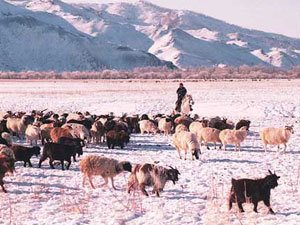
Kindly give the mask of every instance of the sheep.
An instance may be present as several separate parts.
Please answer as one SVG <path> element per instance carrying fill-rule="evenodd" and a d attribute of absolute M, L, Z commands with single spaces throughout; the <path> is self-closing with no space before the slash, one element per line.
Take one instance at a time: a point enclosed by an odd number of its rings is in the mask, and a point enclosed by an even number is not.
<path fill-rule="evenodd" d="M 170 169 L 165 168 L 161 166 L 145 163 L 147 164 L 137 164 L 132 171 L 132 172 L 129 178 L 127 188 L 127 192 L 130 193 L 132 189 L 133 190 L 137 189 L 137 187 L 139 187 L 143 194 L 147 196 L 149 196 L 146 190 L 145 191 L 145 186 L 153 186 L 153 190 L 152 193 L 156 193 L 156 196 L 159 197 L 160 193 L 163 189 L 167 181 L 171 180 L 175 186 L 175 182 L 179 180 L 178 175 L 180 175 L 179 171 L 176 168 L 170 167 Z"/>
<path fill-rule="evenodd" d="M 142 120 L 140 121 L 139 122 L 139 126 L 141 131 L 141 135 L 142 134 L 146 133 L 144 132 L 156 134 L 158 132 L 158 128 L 157 127 L 152 121 L 148 120 Z"/>
<path fill-rule="evenodd" d="M 48 124 L 44 124 L 40 126 L 41 132 L 41 141 L 43 146 L 45 144 L 45 140 L 48 141 L 51 139 L 50 133 L 52 129 L 52 128 L 57 127 L 61 126 L 60 125 L 60 123 L 56 122 L 52 122 Z"/>
<path fill-rule="evenodd" d="M 200 121 L 196 121 L 192 122 L 189 126 L 189 131 L 195 134 L 197 134 L 198 131 L 205 127 L 206 127 L 208 126 L 204 123 L 206 122 Z"/>
<path fill-rule="evenodd" d="M 282 128 L 266 128 L 261 131 L 260 132 L 260 136 L 264 146 L 264 150 L 266 153 L 267 149 L 267 144 L 273 145 L 277 145 L 278 147 L 278 152 L 280 148 L 280 144 L 283 144 L 284 146 L 284 152 L 285 152 L 287 147 L 287 143 L 289 140 L 294 131 L 292 126 L 286 126 Z"/>
<path fill-rule="evenodd" d="M 270 196 L 271 190 L 278 186 L 277 180 L 281 177 L 273 173 L 269 170 L 270 175 L 267 175 L 266 178 L 253 180 L 254 179 L 240 179 L 238 180 L 232 179 L 232 184 L 230 192 L 229 203 L 229 211 L 232 207 L 232 203 L 237 202 L 240 212 L 244 212 L 242 205 L 242 203 L 250 202 L 254 204 L 254 209 L 253 207 L 254 212 L 258 212 L 257 210 L 258 202 L 263 201 L 265 205 L 269 208 L 269 212 L 274 215 L 274 212 L 270 205 Z"/>
<path fill-rule="evenodd" d="M 180 124 L 178 125 L 177 125 L 175 129 L 175 133 L 179 132 L 180 131 L 188 131 L 188 129 L 184 124 Z"/>
<path fill-rule="evenodd" d="M 43 149 L 43 152 L 40 159 L 39 164 L 39 168 L 41 168 L 41 166 L 42 162 L 46 160 L 49 156 L 49 163 L 51 168 L 54 169 L 53 162 L 55 160 L 60 160 L 62 168 L 63 171 L 64 169 L 64 161 L 67 161 L 68 163 L 67 168 L 68 170 L 71 164 L 71 158 L 75 153 L 76 155 L 76 148 L 75 146 L 62 144 L 56 143 L 45 143 L 45 145 Z"/>
<path fill-rule="evenodd" d="M 76 161 L 76 152 L 78 156 L 79 156 L 83 154 L 82 147 L 86 146 L 85 145 L 84 141 L 82 139 L 78 138 L 62 137 L 61 136 L 58 140 L 58 143 L 61 144 L 70 145 L 75 146 L 76 149 L 73 155 L 73 159 L 75 163 Z"/>
<path fill-rule="evenodd" d="M 33 122 L 33 117 L 27 115 L 23 115 L 21 119 L 17 118 L 7 118 L 7 127 L 10 133 L 15 134 L 18 138 L 22 138 L 20 137 L 25 134 L 26 126 L 32 122 Z"/>
<path fill-rule="evenodd" d="M 76 123 L 67 123 L 62 126 L 62 128 L 70 127 L 72 128 L 73 136 L 73 137 L 82 139 L 83 140 L 87 140 L 87 142 L 90 138 L 90 133 L 89 131 L 84 125 Z"/>
<path fill-rule="evenodd" d="M 101 142 L 101 138 L 104 142 L 105 136 L 105 129 L 102 123 L 99 120 L 94 122 L 90 131 L 91 137 L 90 135 L 91 141 L 92 142 L 97 143 Z"/>
<path fill-rule="evenodd" d="M 115 146 L 120 146 L 122 150 L 124 147 L 124 143 L 128 143 L 130 138 L 128 134 L 123 130 L 119 131 L 111 130 L 106 134 L 107 144 L 108 148 L 110 149 L 110 148 L 114 149 Z"/>
<path fill-rule="evenodd" d="M 174 120 L 175 126 L 180 125 L 178 124 L 183 124 L 187 127 L 191 126 L 190 125 L 193 121 L 193 119 L 185 115 L 181 116 L 180 116 L 175 119 Z"/>
<path fill-rule="evenodd" d="M 190 151 L 192 160 L 194 160 L 194 155 L 196 159 L 199 159 L 199 153 L 201 154 L 200 148 L 197 139 L 196 135 L 192 133 L 187 131 L 182 130 L 178 132 L 176 132 L 173 136 L 173 143 L 178 153 L 180 160 L 181 158 L 181 156 L 180 151 L 183 150 L 185 154 L 185 158 L 184 158 L 186 161 L 186 156 L 189 151 Z"/>
<path fill-rule="evenodd" d="M 93 155 L 89 155 L 82 159 L 80 163 L 80 169 L 83 174 L 83 180 L 82 184 L 84 187 L 87 176 L 88 177 L 91 188 L 95 189 L 95 187 L 92 182 L 92 177 L 94 176 L 101 175 L 105 182 L 101 185 L 101 187 L 106 186 L 108 183 L 108 178 L 112 179 L 111 180 L 112 186 L 116 191 L 113 180 L 114 177 L 124 171 L 132 172 L 132 166 L 130 162 L 128 161 L 121 161 L 121 162 L 112 158 L 108 158 L 103 156 Z"/>
<path fill-rule="evenodd" d="M 0 153 L 0 184 L 4 193 L 7 193 L 6 189 L 4 188 L 4 184 L 3 179 L 6 173 L 8 172 L 13 173 L 14 171 L 14 164 L 12 164 L 9 158 L 5 155 Z"/>
<path fill-rule="evenodd" d="M 172 126 L 172 122 L 171 118 L 161 118 L 158 123 L 158 129 L 163 132 L 164 132 L 164 135 L 169 135 L 171 132 Z"/>
<path fill-rule="evenodd" d="M 0 143 L 0 144 L 4 144 L 8 146 L 9 147 L 11 146 L 13 142 L 11 134 L 7 133 L 8 132 L 3 132 L 2 134 L 1 132 Z"/>
<path fill-rule="evenodd" d="M 238 121 L 235 126 L 235 129 L 238 130 L 242 127 L 245 126 L 247 127 L 247 130 L 249 130 L 251 121 L 250 120 L 246 120 L 242 119 Z"/>
<path fill-rule="evenodd" d="M 40 147 L 36 146 L 32 147 L 27 147 L 19 145 L 13 145 L 11 148 L 14 154 L 15 160 L 18 161 L 22 161 L 24 162 L 24 166 L 25 168 L 28 162 L 30 168 L 32 165 L 30 161 L 30 158 L 34 155 L 38 156 L 39 154 L 40 156 Z"/>
<path fill-rule="evenodd" d="M 35 126 L 31 125 L 28 125 L 25 131 L 26 141 L 32 145 L 32 144 L 34 141 L 36 146 L 38 141 L 40 138 L 41 140 L 41 131 L 40 127 Z"/>
<path fill-rule="evenodd" d="M 56 127 L 52 128 L 50 132 L 50 136 L 51 140 L 55 143 L 57 143 L 59 138 L 62 137 L 71 137 L 71 138 L 75 136 L 73 132 L 73 130 L 71 126 L 67 126 L 63 128 L 59 127 Z"/>
<path fill-rule="evenodd" d="M 78 120 L 76 121 L 84 119 L 84 116 L 81 114 L 75 113 L 71 113 L 66 116 L 66 121 L 73 120 Z"/>
<path fill-rule="evenodd" d="M 224 150 L 226 150 L 226 144 L 234 144 L 235 146 L 235 151 L 237 151 L 237 146 L 240 152 L 240 146 L 241 142 L 243 142 L 247 136 L 247 127 L 245 126 L 237 130 L 233 130 L 227 129 L 223 130 L 220 132 L 219 137 L 223 146 L 224 146 Z"/>
<path fill-rule="evenodd" d="M 195 133 L 199 141 L 201 147 L 202 140 L 209 151 L 208 142 L 210 142 L 214 143 L 214 147 L 216 150 L 216 144 L 217 142 L 221 143 L 221 141 L 219 137 L 220 133 L 220 130 L 214 128 L 206 127 L 199 130 Z M 221 149 L 221 144 L 220 147 Z"/>

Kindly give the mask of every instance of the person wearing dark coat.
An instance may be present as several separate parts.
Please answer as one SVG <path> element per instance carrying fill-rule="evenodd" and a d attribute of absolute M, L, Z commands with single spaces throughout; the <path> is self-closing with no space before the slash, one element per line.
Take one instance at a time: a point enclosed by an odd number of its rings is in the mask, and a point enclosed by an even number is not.
<path fill-rule="evenodd" d="M 178 98 L 176 102 L 176 106 L 175 110 L 179 112 L 181 111 L 181 108 L 182 100 L 186 94 L 187 92 L 186 88 L 183 85 L 183 83 L 180 83 L 179 85 L 179 89 L 178 87 L 177 92 Z"/>

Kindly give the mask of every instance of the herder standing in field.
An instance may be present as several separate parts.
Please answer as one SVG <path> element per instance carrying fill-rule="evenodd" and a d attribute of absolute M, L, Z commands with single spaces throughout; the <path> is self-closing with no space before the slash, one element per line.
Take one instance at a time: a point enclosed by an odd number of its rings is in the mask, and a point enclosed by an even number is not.
<path fill-rule="evenodd" d="M 178 87 L 177 92 L 178 98 L 176 102 L 176 106 L 175 110 L 179 112 L 181 111 L 181 106 L 182 100 L 186 94 L 187 92 L 186 88 L 183 85 L 183 83 L 180 83 L 179 85 L 179 89 Z"/>

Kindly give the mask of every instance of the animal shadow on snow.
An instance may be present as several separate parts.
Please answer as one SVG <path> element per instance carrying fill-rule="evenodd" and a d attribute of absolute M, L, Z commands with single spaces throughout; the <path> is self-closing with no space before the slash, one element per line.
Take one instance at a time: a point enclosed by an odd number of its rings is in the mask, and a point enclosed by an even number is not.
<path fill-rule="evenodd" d="M 240 163 L 253 164 L 260 163 L 257 161 L 245 160 L 241 160 L 225 159 L 209 159 L 206 161 L 214 163 L 222 162 L 229 163 Z"/>
<path fill-rule="evenodd" d="M 130 149 L 136 151 L 142 150 L 151 151 L 155 151 L 155 152 L 159 150 L 170 151 L 174 151 L 174 147 L 165 142 L 161 141 L 158 142 L 157 140 L 133 140 L 131 143 Z"/>
<path fill-rule="evenodd" d="M 58 188 L 62 189 L 75 190 L 81 190 L 78 188 L 76 188 L 63 185 L 59 183 L 59 184 L 42 183 L 33 182 L 35 183 L 27 182 L 10 181 L 5 183 L 8 183 L 9 185 L 9 183 L 14 185 L 17 186 L 22 186 L 26 187 L 33 186 L 42 186 L 40 187 L 44 186 Z"/>

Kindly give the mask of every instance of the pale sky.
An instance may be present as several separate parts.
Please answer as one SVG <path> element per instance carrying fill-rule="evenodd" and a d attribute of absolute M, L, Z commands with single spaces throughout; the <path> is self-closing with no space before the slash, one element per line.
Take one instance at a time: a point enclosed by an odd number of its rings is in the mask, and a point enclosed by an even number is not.
<path fill-rule="evenodd" d="M 247 28 L 256 29 L 268 32 L 283 34 L 292 37 L 300 38 L 300 0 L 147 0 L 152 3 L 163 7 L 177 9 L 186 9 L 205 14 L 205 15 L 220 19 L 232 24 L 238 25 Z M 109 2 L 137 2 L 133 0 L 62 0 L 66 2 L 73 2 L 77 3 L 82 2 L 111 3 Z"/>

